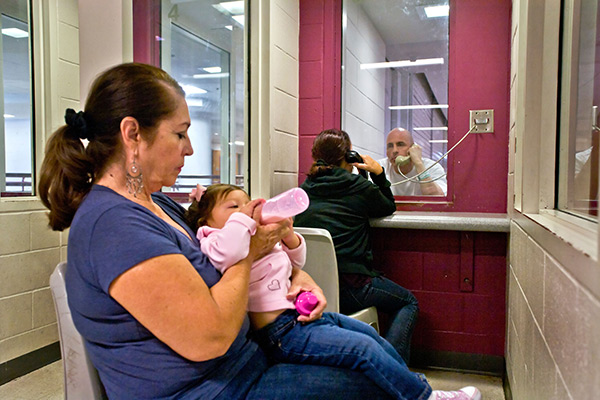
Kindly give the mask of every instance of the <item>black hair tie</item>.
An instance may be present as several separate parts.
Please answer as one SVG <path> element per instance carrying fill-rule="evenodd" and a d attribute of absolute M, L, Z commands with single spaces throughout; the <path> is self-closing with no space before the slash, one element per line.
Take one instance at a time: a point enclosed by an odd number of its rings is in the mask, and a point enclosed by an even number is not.
<path fill-rule="evenodd" d="M 68 126 L 74 128 L 77 132 L 80 139 L 92 140 L 93 138 L 88 131 L 84 111 L 75 112 L 72 108 L 67 108 L 65 114 L 65 121 Z"/>

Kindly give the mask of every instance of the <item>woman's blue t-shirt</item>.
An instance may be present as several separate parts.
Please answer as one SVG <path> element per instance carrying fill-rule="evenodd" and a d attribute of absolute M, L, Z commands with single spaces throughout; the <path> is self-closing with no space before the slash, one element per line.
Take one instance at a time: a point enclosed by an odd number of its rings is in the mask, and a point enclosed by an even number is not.
<path fill-rule="evenodd" d="M 68 301 L 76 328 L 85 339 L 90 358 L 97 369 L 110 399 L 135 399 L 212 398 L 217 396 L 244 367 L 257 350 L 257 345 L 246 338 L 249 328 L 247 318 L 233 345 L 224 356 L 204 362 L 193 362 L 180 356 L 153 335 L 108 294 L 109 285 L 121 274 L 136 265 L 151 258 L 168 254 L 184 254 L 210 288 L 222 277 L 200 250 L 194 233 L 182 223 L 181 217 L 162 203 L 163 210 L 188 230 L 188 237 L 146 209 L 103 186 L 95 185 L 77 210 L 70 229 L 69 237 L 66 282 Z"/>

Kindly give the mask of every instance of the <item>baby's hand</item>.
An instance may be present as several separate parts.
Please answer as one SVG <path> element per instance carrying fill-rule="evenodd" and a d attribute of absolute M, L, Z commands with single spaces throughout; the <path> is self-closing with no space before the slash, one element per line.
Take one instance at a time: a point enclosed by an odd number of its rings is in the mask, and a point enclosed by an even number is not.
<path fill-rule="evenodd" d="M 262 205 L 266 201 L 263 199 L 257 199 L 251 201 L 239 209 L 239 211 L 254 219 L 258 224 L 262 211 Z"/>
<path fill-rule="evenodd" d="M 290 249 L 294 249 L 298 247 L 300 244 L 300 238 L 295 233 L 293 229 L 293 220 L 290 216 L 290 218 L 288 218 L 290 230 L 289 234 L 285 236 L 282 240 L 285 245 Z"/>

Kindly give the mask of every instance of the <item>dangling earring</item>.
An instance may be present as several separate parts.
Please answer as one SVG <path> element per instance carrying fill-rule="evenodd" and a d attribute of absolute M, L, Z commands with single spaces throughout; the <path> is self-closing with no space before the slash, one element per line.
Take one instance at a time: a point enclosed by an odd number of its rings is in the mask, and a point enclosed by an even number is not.
<path fill-rule="evenodd" d="M 142 174 L 141 168 L 137 165 L 134 158 L 133 162 L 128 166 L 126 173 L 126 184 L 129 194 L 133 194 L 137 199 L 137 194 L 141 193 L 143 187 Z"/>

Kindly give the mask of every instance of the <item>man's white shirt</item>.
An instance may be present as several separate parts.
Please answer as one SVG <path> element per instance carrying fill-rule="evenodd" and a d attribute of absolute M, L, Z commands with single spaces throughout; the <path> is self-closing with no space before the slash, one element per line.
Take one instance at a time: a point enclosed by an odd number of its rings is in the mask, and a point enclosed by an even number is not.
<path fill-rule="evenodd" d="M 393 194 L 399 196 L 420 196 L 422 194 L 418 180 L 395 184 L 394 183 L 406 180 L 406 178 L 396 172 L 387 157 L 382 159 L 378 160 L 379 164 L 384 167 L 387 179 L 392 183 L 391 189 Z M 439 187 L 440 187 L 446 196 L 447 192 L 447 181 L 443 167 L 438 163 L 431 168 L 427 172 Z M 435 162 L 427 158 L 422 158 L 425 168 L 429 168 Z M 408 174 L 404 174 L 408 179 L 418 175 L 414 165 L 412 169 Z"/>

